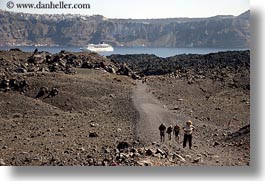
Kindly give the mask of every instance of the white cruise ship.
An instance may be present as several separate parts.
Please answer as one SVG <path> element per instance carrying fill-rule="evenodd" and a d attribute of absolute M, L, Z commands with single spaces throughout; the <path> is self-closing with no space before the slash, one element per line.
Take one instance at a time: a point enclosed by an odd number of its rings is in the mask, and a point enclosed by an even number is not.
<path fill-rule="evenodd" d="M 114 48 L 110 45 L 103 42 L 99 44 L 90 44 L 86 47 L 80 48 L 81 51 L 88 52 L 109 52 L 114 51 Z"/>

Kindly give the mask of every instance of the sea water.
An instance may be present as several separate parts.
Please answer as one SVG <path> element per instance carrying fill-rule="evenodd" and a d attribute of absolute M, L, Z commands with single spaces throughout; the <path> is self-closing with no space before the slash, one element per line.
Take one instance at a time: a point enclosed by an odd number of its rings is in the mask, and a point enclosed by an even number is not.
<path fill-rule="evenodd" d="M 119 54 L 123 55 L 128 54 L 153 54 L 160 57 L 168 57 L 181 54 L 203 54 L 214 53 L 224 51 L 242 50 L 246 50 L 248 49 L 232 48 L 156 48 L 136 47 L 114 47 L 114 51 L 112 52 L 104 52 L 98 53 L 105 56 L 108 56 L 114 54 Z M 31 46 L 21 46 L 19 47 L 0 47 L 0 50 L 8 50 L 11 48 L 18 48 L 26 52 L 33 52 L 37 47 L 39 51 L 46 51 L 52 53 L 57 53 L 63 50 L 74 52 L 81 52 L 80 47 L 48 47 L 43 46 L 39 47 Z"/>

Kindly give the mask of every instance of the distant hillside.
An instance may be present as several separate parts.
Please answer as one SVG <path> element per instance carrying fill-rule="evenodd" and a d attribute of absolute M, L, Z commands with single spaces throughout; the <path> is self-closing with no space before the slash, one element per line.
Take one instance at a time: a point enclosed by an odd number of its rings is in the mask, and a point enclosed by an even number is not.
<path fill-rule="evenodd" d="M 159 47 L 227 47 L 248 48 L 250 40 L 250 12 L 248 11 L 238 16 L 218 16 L 207 18 L 180 18 L 158 19 L 108 19 L 101 16 L 85 16 L 63 15 L 40 15 L 17 13 L 13 13 L 4 11 L 0 11 L 0 45 L 34 45 L 38 44 L 43 45 L 57 45 L 82 46 L 91 43 L 97 43 L 101 41 L 105 41 L 115 46 L 136 46 Z"/>

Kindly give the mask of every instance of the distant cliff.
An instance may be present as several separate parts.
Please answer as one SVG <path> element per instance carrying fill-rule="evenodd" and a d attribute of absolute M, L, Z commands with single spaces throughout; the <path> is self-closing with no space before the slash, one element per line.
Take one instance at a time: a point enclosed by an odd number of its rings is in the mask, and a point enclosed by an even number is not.
<path fill-rule="evenodd" d="M 218 16 L 207 18 L 180 18 L 158 19 L 107 19 L 100 15 L 94 16 L 53 15 L 38 15 L 18 13 L 13 13 L 0 10 L 0 45 L 54 45 L 81 46 L 91 43 L 97 43 L 101 41 L 105 41 L 115 46 L 135 46 L 158 47 L 227 47 L 248 48 L 250 41 L 250 12 L 248 11 L 238 16 Z"/>

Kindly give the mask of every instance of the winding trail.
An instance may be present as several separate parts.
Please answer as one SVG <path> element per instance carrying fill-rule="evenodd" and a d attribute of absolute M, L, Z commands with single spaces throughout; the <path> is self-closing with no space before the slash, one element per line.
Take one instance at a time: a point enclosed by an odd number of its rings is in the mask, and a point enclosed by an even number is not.
<path fill-rule="evenodd" d="M 143 84 L 139 81 L 137 81 L 137 86 L 134 91 L 133 97 L 133 101 L 135 106 L 139 113 L 140 117 L 136 125 L 136 134 L 141 143 L 145 143 L 143 144 L 148 145 L 154 142 L 158 142 L 160 141 L 159 132 L 158 128 L 161 123 L 163 123 L 167 126 L 175 124 L 177 119 L 179 120 L 180 119 L 184 120 L 186 118 L 180 117 L 178 115 L 178 118 L 164 106 L 161 104 L 159 100 L 152 95 L 148 88 L 148 85 L 144 84 Z"/>
<path fill-rule="evenodd" d="M 181 143 L 180 144 L 174 141 L 169 141 L 166 134 L 166 140 L 163 144 L 159 144 L 159 148 L 164 148 L 174 154 L 174 152 L 183 157 L 187 160 L 183 165 L 192 165 L 197 163 L 203 165 L 232 165 L 236 163 L 240 165 L 242 163 L 238 163 L 238 159 L 242 159 L 244 153 L 239 152 L 232 147 L 228 145 L 228 147 L 226 142 L 219 140 L 218 133 L 220 136 L 222 132 L 216 133 L 217 130 L 222 130 L 222 128 L 212 124 L 206 123 L 200 120 L 196 120 L 193 145 L 193 149 L 182 148 L 182 144 L 183 136 L 181 132 L 180 139 Z M 159 101 L 153 94 L 148 85 L 144 84 L 137 80 L 136 86 L 134 90 L 133 97 L 133 101 L 136 108 L 139 114 L 139 118 L 136 124 L 136 136 L 140 143 L 146 146 L 150 146 L 153 142 L 160 143 L 160 139 L 158 127 L 162 122 L 168 127 L 169 125 L 173 125 L 177 122 L 181 125 L 185 125 L 186 120 L 190 119 L 193 120 L 190 116 L 186 115 L 181 111 L 177 113 L 170 110 Z M 213 146 L 216 144 L 215 140 L 218 140 L 217 144 L 222 146 Z M 225 148 L 222 144 L 226 144 Z M 205 124 L 208 124 L 206 129 Z M 215 138 L 212 136 L 216 134 Z"/>

